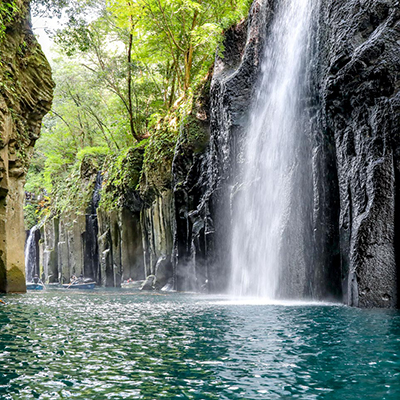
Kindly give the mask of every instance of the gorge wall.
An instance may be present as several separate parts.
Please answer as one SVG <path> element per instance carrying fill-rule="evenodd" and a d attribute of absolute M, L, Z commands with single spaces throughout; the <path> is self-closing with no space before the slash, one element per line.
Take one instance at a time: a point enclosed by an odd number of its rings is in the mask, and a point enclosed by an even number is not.
<path fill-rule="evenodd" d="M 1 8 L 0 17 L 0 140 L 0 292 L 20 292 L 25 290 L 24 244 L 25 240 L 25 234 L 23 218 L 24 188 L 24 178 L 35 141 L 39 138 L 42 117 L 47 113 L 51 106 L 53 85 L 50 68 L 32 32 L 29 14 L 29 1 L 17 0 L 7 3 Z"/>
<path fill-rule="evenodd" d="M 343 2 L 323 2 L 321 13 L 318 88 L 319 112 L 318 116 L 319 142 L 317 149 L 328 154 L 334 151 L 336 162 L 336 172 L 333 164 L 325 163 L 330 180 L 337 175 L 337 189 L 329 197 L 335 196 L 336 209 L 339 215 L 337 228 L 344 301 L 350 305 L 364 307 L 395 307 L 398 302 L 398 286 L 400 267 L 397 241 L 399 225 L 399 186 L 398 163 L 400 128 L 400 1 L 352 1 Z M 319 208 L 324 208 L 324 202 L 319 202 Z M 334 212 L 335 223 L 338 215 Z"/>
<path fill-rule="evenodd" d="M 319 22 L 315 27 L 310 70 L 310 98 L 302 99 L 308 106 L 311 129 L 309 157 L 313 197 L 310 205 L 311 261 L 304 271 L 304 279 L 294 283 L 297 292 L 308 298 L 343 300 L 346 304 L 363 307 L 398 307 L 399 251 L 396 247 L 400 227 L 399 206 L 400 142 L 400 5 L 398 0 L 320 0 Z M 90 174 L 92 197 L 89 208 L 80 215 L 64 214 L 44 225 L 43 264 L 53 279 L 68 281 L 71 275 L 83 273 L 106 286 L 117 286 L 125 279 L 141 280 L 151 275 L 154 286 L 161 289 L 165 284 L 178 290 L 223 292 L 227 289 L 230 272 L 230 241 L 233 206 L 242 178 L 243 152 L 249 107 L 257 85 L 263 52 L 277 0 L 255 0 L 247 20 L 225 32 L 224 54 L 216 57 L 213 76 L 208 89 L 197 99 L 190 122 L 183 126 L 175 151 L 170 186 L 150 197 L 144 196 L 132 186 L 116 209 L 109 211 L 96 206 L 96 181 L 99 171 L 94 169 Z M 282 273 L 282 280 L 293 280 L 294 262 Z"/>

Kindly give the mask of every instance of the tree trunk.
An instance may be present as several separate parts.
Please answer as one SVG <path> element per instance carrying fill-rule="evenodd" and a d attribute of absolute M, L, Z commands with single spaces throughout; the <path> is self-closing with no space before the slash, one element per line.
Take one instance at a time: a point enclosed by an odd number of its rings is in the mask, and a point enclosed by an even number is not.
<path fill-rule="evenodd" d="M 173 104 L 175 92 L 175 87 L 177 74 L 174 68 L 174 64 L 173 66 L 172 71 L 173 76 L 170 90 L 170 94 L 168 104 L 168 108 L 171 108 Z"/>
<path fill-rule="evenodd" d="M 193 47 L 192 39 L 191 39 L 188 50 L 187 51 L 184 58 L 185 58 L 185 70 L 184 87 L 184 91 L 186 92 L 190 86 L 191 80 L 191 72 L 193 61 L 194 45 Z M 198 11 L 195 11 L 193 17 L 191 29 L 191 34 L 196 26 L 198 15 Z"/>
<path fill-rule="evenodd" d="M 136 132 L 134 124 L 134 114 L 133 110 L 132 91 L 132 53 L 133 37 L 132 33 L 129 33 L 128 52 L 127 57 L 128 55 L 128 74 L 127 78 L 128 100 L 128 110 L 130 126 L 130 130 L 133 137 L 139 142 L 141 139 L 139 135 Z M 130 21 L 132 25 L 132 17 L 130 17 Z"/>

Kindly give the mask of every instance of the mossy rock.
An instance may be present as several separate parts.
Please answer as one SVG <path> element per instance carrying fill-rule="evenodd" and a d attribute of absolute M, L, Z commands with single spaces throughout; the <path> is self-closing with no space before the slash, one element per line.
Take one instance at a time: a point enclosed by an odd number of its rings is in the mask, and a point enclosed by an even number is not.
<path fill-rule="evenodd" d="M 140 180 L 145 149 L 143 143 L 130 148 L 118 156 L 110 157 L 106 160 L 103 169 L 103 185 L 101 193 L 101 198 L 100 205 L 104 210 L 109 210 L 125 206 L 133 211 L 139 211 L 141 207 L 141 199 L 137 188 Z"/>
<path fill-rule="evenodd" d="M 208 145 L 210 136 L 209 130 L 209 126 L 208 121 L 206 121 L 199 119 L 194 115 L 190 115 L 187 119 L 183 127 L 181 138 L 182 140 L 181 145 L 185 146 L 191 150 L 195 153 L 199 153 L 203 152 Z"/>

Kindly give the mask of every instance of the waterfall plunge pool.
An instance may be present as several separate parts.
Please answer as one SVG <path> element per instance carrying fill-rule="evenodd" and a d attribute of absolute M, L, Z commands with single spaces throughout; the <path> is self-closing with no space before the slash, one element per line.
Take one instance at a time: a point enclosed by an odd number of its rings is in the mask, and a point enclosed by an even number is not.
<path fill-rule="evenodd" d="M 8 304 L 0 306 L 0 399 L 149 399 L 307 399 L 400 399 L 400 311 L 364 310 L 323 303 L 288 302 L 265 304 L 255 301 L 231 301 L 227 298 L 178 293 L 150 293 L 99 289 L 90 293 L 54 292 L 32 293 L 2 297 Z"/>

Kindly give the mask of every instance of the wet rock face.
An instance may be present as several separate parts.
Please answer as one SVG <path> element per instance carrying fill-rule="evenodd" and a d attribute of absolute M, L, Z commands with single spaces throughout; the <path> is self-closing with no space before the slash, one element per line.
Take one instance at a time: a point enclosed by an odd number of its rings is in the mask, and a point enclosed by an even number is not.
<path fill-rule="evenodd" d="M 335 146 L 337 166 L 337 174 L 340 202 L 339 228 L 340 236 L 340 251 L 344 300 L 349 305 L 364 307 L 395 307 L 397 302 L 398 256 L 396 249 L 400 225 L 399 213 L 400 95 L 400 2 L 395 0 L 378 0 L 370 1 L 324 1 L 321 14 L 321 24 L 324 37 L 320 51 L 321 76 L 320 87 L 322 122 L 327 137 Z"/>
<path fill-rule="evenodd" d="M 6 292 L 25 291 L 24 262 L 24 242 L 25 234 L 23 222 L 24 180 L 33 146 L 39 135 L 42 118 L 50 108 L 52 99 L 53 85 L 50 68 L 45 57 L 35 39 L 32 32 L 29 17 L 29 2 L 24 0 L 17 0 L 13 16 L 6 24 L 4 36 L 0 36 L 0 52 L 1 56 L 0 75 L 0 225 L 0 291 Z"/>
<path fill-rule="evenodd" d="M 226 189 L 234 185 L 237 162 L 241 155 L 243 144 L 243 134 L 246 123 L 251 96 L 254 92 L 259 68 L 265 33 L 270 21 L 273 1 L 256 0 L 252 6 L 248 20 L 227 31 L 224 43 L 224 56 L 216 58 L 209 98 L 197 111 L 199 128 L 209 137 L 207 147 L 203 150 L 186 144 L 184 130 L 177 147 L 173 164 L 173 176 L 175 219 L 173 260 L 175 280 L 175 287 L 179 290 L 189 290 L 221 292 L 227 288 L 229 277 L 230 258 L 229 237 L 231 230 L 230 192 Z"/>
<path fill-rule="evenodd" d="M 317 298 L 343 298 L 348 305 L 364 307 L 395 307 L 397 303 L 399 251 L 395 246 L 399 233 L 400 114 L 399 81 L 400 5 L 398 0 L 343 0 L 339 1 L 321 0 L 319 25 L 316 29 L 311 80 L 312 98 L 308 99 L 312 117 L 311 149 L 313 190 L 312 220 L 314 253 L 311 267 L 306 272 L 307 295 Z M 275 2 L 260 0 L 254 2 L 248 21 L 226 33 L 225 57 L 216 59 L 207 117 L 210 139 L 205 151 L 197 153 L 179 142 L 173 166 L 175 218 L 174 252 L 173 257 L 178 290 L 198 290 L 205 286 L 209 291 L 223 291 L 226 287 L 230 264 L 229 243 L 231 212 L 235 184 L 239 181 L 248 111 L 259 71 L 261 54 Z"/>

